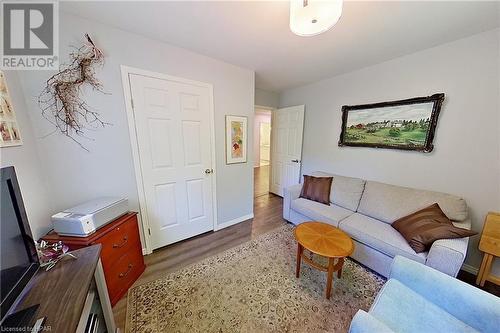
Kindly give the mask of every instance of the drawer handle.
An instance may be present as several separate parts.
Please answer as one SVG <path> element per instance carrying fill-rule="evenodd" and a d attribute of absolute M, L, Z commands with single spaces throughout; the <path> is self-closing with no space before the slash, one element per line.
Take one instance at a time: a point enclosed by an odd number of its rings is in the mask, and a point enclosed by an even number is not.
<path fill-rule="evenodd" d="M 122 273 L 119 274 L 119 278 L 122 278 L 127 276 L 132 269 L 133 268 L 133 264 L 130 263 L 128 266 L 128 268 L 126 272 Z"/>
<path fill-rule="evenodd" d="M 128 241 L 128 237 L 126 236 L 124 237 L 122 242 L 118 244 L 113 244 L 113 248 L 120 248 L 124 246 L 127 242 Z"/>

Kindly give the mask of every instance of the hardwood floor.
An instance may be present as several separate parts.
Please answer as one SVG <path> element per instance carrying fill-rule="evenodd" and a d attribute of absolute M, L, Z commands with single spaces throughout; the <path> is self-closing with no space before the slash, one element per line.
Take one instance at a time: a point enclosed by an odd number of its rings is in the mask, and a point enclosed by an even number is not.
<path fill-rule="evenodd" d="M 263 195 L 267 195 L 269 191 L 269 178 L 270 166 L 268 165 L 266 166 L 262 166 L 254 168 L 254 197 L 258 197 Z"/>
<path fill-rule="evenodd" d="M 462 270 L 458 273 L 457 278 L 460 280 L 477 287 L 487 292 L 497 296 L 500 297 L 500 286 L 493 283 L 487 280 L 484 286 L 485 287 L 479 287 L 475 284 L 476 278 L 477 276 L 471 273 Z"/>
<path fill-rule="evenodd" d="M 254 218 L 219 231 L 206 233 L 175 244 L 170 245 L 155 251 L 151 255 L 145 256 L 146 269 L 139 279 L 135 282 L 133 286 L 140 285 L 157 279 L 167 274 L 178 270 L 184 267 L 253 239 L 262 234 L 270 231 L 287 223 L 282 217 L 282 197 L 267 193 L 260 195 L 254 199 Z M 123 333 L 124 331 L 126 316 L 127 298 L 125 295 L 113 308 L 116 325 Z"/>

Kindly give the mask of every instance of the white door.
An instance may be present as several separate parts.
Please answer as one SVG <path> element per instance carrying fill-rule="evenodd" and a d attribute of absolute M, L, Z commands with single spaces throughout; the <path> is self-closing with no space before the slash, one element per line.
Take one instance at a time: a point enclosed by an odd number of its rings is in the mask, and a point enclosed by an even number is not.
<path fill-rule="evenodd" d="M 271 124 L 262 122 L 260 124 L 260 135 L 259 139 L 260 143 L 259 160 L 260 158 L 259 166 L 268 166 L 270 161 L 270 142 Z"/>
<path fill-rule="evenodd" d="M 140 168 L 142 179 L 151 248 L 154 249 L 212 230 L 214 225 L 213 194 L 212 189 L 214 185 L 213 172 L 212 136 L 213 132 L 212 88 L 208 85 L 199 85 L 179 81 L 133 74 L 129 74 L 130 85 Z"/>
<path fill-rule="evenodd" d="M 275 194 L 283 197 L 283 189 L 292 185 L 300 183 L 300 176 L 302 149 L 304 118 L 304 105 L 301 105 L 279 109 L 272 112 L 272 118 L 271 141 L 272 145 L 271 154 L 271 182 L 270 191 Z"/>

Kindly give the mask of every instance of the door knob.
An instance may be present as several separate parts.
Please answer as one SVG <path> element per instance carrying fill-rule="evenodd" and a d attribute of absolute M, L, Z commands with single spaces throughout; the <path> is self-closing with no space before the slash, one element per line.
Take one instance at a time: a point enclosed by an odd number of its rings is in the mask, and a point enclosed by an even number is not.
<path fill-rule="evenodd" d="M 297 159 L 293 159 L 295 160 L 291 160 L 291 162 L 297 163 L 301 162 Z"/>
<path fill-rule="evenodd" d="M 213 169 L 206 169 L 205 172 L 205 174 L 209 174 L 213 173 Z"/>

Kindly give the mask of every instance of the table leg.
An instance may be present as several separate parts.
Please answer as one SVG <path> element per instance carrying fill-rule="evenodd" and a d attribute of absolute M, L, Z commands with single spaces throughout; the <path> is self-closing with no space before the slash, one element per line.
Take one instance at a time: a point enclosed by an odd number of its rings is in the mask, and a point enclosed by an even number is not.
<path fill-rule="evenodd" d="M 488 254 L 484 252 L 482 261 L 480 267 L 480 268 L 477 275 L 476 284 L 479 285 L 481 281 L 482 277 L 484 273 L 484 271 L 488 257 Z"/>
<path fill-rule="evenodd" d="M 327 278 L 326 297 L 328 299 L 330 299 L 330 295 L 331 293 L 334 268 L 334 258 L 328 258 L 328 273 Z"/>
<path fill-rule="evenodd" d="M 342 274 L 343 264 L 344 264 L 344 260 L 345 259 L 341 258 L 338 260 L 342 262 L 340 268 L 337 273 L 338 278 L 340 279 Z"/>
<path fill-rule="evenodd" d="M 300 244 L 298 244 L 297 252 L 296 267 L 296 277 L 299 278 L 301 262 L 303 251 L 303 246 Z"/>
<path fill-rule="evenodd" d="M 489 254 L 487 254 L 488 257 L 485 266 L 481 279 L 479 286 L 483 287 L 490 272 L 492 264 L 493 259 L 493 255 Z"/>

